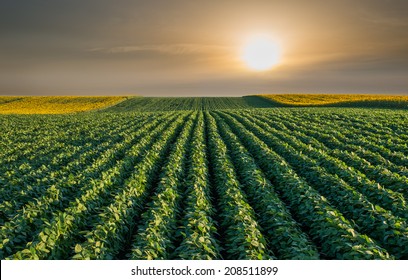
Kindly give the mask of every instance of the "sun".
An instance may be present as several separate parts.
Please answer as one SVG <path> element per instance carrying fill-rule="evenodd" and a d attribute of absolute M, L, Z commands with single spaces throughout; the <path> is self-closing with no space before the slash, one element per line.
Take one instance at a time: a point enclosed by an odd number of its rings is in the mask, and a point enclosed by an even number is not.
<path fill-rule="evenodd" d="M 253 37 L 248 40 L 242 49 L 241 59 L 245 62 L 246 66 L 251 69 L 257 71 L 263 71 L 268 70 L 279 64 L 281 55 L 280 46 L 275 42 L 268 36 L 264 35 L 259 35 Z"/>

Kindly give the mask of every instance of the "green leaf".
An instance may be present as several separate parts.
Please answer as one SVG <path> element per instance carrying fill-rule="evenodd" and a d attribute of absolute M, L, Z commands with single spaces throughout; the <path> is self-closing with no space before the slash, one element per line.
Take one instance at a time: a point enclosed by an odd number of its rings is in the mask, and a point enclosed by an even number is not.
<path fill-rule="evenodd" d="M 82 250 L 82 248 L 80 244 L 77 244 L 75 247 L 75 253 L 80 253 Z"/>

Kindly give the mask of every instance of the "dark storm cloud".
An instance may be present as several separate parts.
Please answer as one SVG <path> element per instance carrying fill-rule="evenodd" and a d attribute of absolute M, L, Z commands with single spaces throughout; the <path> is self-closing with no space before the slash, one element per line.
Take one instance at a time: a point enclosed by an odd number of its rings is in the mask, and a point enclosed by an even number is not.
<path fill-rule="evenodd" d="M 254 0 L 250 1 L 133 1 L 129 0 L 59 1 L 42 0 L 20 1 L 2 0 L 0 6 L 0 94 L 88 94 L 137 92 L 141 94 L 172 95 L 206 95 L 247 94 L 259 92 L 322 92 L 407 92 L 408 54 L 408 1 L 396 0 L 350 0 L 342 1 L 326 0 L 304 1 L 299 0 L 279 1 Z M 283 52 L 282 64 L 272 71 L 256 74 L 242 68 L 238 58 L 238 50 L 245 36 L 254 32 L 269 32 L 282 42 Z"/>

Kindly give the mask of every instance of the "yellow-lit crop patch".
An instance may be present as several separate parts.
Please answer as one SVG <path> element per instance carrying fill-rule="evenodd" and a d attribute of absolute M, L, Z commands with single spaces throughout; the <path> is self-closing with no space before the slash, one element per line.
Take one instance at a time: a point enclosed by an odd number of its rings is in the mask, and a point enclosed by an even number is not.
<path fill-rule="evenodd" d="M 276 102 L 288 105 L 303 106 L 324 105 L 342 103 L 372 101 L 402 102 L 408 102 L 408 96 L 404 96 L 400 95 L 396 96 L 386 95 L 347 94 L 276 94 L 268 95 L 266 94 L 261 96 Z"/>
<path fill-rule="evenodd" d="M 48 97 L 0 97 L 0 114 L 62 114 L 82 112 L 100 109 L 114 105 L 126 99 L 126 97 L 81 97 L 65 96 L 61 97 L 52 96 Z"/>

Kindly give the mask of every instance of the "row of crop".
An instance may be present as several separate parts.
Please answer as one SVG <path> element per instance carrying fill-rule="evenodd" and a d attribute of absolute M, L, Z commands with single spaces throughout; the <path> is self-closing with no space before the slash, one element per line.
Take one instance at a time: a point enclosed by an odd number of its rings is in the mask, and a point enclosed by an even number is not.
<path fill-rule="evenodd" d="M 361 157 L 365 158 L 374 164 L 379 165 L 383 165 L 394 172 L 403 173 L 408 177 L 408 169 L 405 167 L 397 165 L 393 163 L 387 158 L 375 151 L 370 151 L 371 143 L 359 143 L 354 140 L 354 137 L 346 137 L 341 133 L 332 129 L 331 127 L 326 128 L 323 124 L 309 123 L 301 122 L 301 119 L 291 119 L 292 125 L 294 125 L 293 121 L 296 120 L 298 125 L 310 127 L 312 129 L 304 130 L 309 134 L 315 137 L 319 138 L 323 138 L 319 140 L 329 147 L 333 145 L 339 145 L 342 147 L 348 146 L 346 150 L 350 150 L 358 153 Z"/>
<path fill-rule="evenodd" d="M 0 158 L 1 162 L 0 167 L 0 179 L 3 178 L 3 181 L 8 184 L 8 190 L 13 187 L 20 189 L 22 179 L 26 184 L 28 180 L 36 175 L 36 171 L 44 176 L 43 168 L 50 169 L 58 168 L 69 162 L 72 157 L 77 156 L 85 149 L 95 147 L 94 142 L 103 142 L 106 137 L 106 125 L 102 125 L 100 121 L 91 120 L 93 127 L 89 130 L 89 124 L 84 124 L 73 118 L 63 121 L 54 120 L 61 126 L 56 126 L 51 122 L 55 119 L 51 116 L 42 120 L 42 126 L 39 130 L 36 123 L 27 126 L 34 128 L 29 133 L 29 139 L 25 142 L 31 144 L 25 147 L 21 147 L 15 152 L 8 156 L 5 155 Z M 15 133 L 18 134 L 21 124 L 17 119 L 15 122 Z M 96 132 L 88 136 L 90 130 Z M 19 145 L 16 143 L 10 146 Z M 44 131 L 45 127 L 49 131 Z M 41 139 L 36 139 L 39 135 Z"/>
<path fill-rule="evenodd" d="M 364 149 L 361 147 L 346 142 L 342 142 L 335 138 L 332 133 L 326 132 L 318 132 L 318 124 L 305 126 L 298 122 L 297 123 L 286 121 L 279 119 L 274 122 L 275 124 L 279 123 L 279 128 L 282 129 L 288 130 L 300 140 L 307 144 L 323 149 L 332 156 L 341 160 L 351 167 L 352 167 L 358 170 L 366 177 L 377 182 L 383 186 L 394 191 L 401 193 L 408 199 L 408 168 L 405 172 L 377 154 Z M 268 119 L 274 118 L 267 114 L 265 117 Z"/>
<path fill-rule="evenodd" d="M 30 119 L 26 117 L 4 116 L 0 116 L 0 120 L 4 120 L 1 124 L 2 131 L 1 136 L 0 162 L 2 166 L 5 162 L 18 157 L 22 154 L 26 153 L 27 148 L 40 145 L 46 145 L 48 142 L 42 142 L 43 137 L 49 139 L 56 136 L 54 129 L 57 125 L 55 123 L 50 125 L 48 131 L 37 119 Z M 6 117 L 7 122 L 3 122 Z M 33 133 L 33 131 L 37 132 L 39 133 Z"/>
<path fill-rule="evenodd" d="M 211 202 L 209 175 L 209 170 L 207 158 L 207 147 L 205 142 L 206 136 L 203 113 L 199 113 L 197 123 L 194 129 L 190 147 L 187 169 L 187 173 L 184 185 L 185 190 L 183 195 L 185 207 L 180 215 L 181 221 L 179 224 L 180 228 L 180 236 L 176 236 L 182 239 L 175 251 L 173 255 L 175 259 L 198 260 L 208 260 L 220 258 L 220 245 L 215 237 L 217 236 L 216 223 L 213 218 L 215 210 Z"/>
<path fill-rule="evenodd" d="M 255 101 L 254 98 L 228 97 L 189 97 L 167 98 L 131 98 L 105 110 L 107 112 L 139 111 L 161 111 L 184 110 L 208 110 L 231 109 L 239 109 L 250 108 L 258 104 L 262 104 L 263 106 L 267 106 L 268 102 L 263 102 L 259 100 Z M 252 102 L 248 102 L 249 99 Z"/>
<path fill-rule="evenodd" d="M 408 218 L 408 211 L 406 202 L 404 198 L 401 194 L 388 189 L 385 189 L 374 181 L 370 181 L 364 174 L 351 168 L 342 161 L 335 157 L 329 155 L 329 150 L 323 147 L 315 148 L 311 145 L 307 145 L 298 139 L 298 132 L 286 130 L 284 126 L 274 122 L 272 122 L 267 118 L 257 115 L 256 119 L 245 113 L 244 116 L 250 121 L 257 124 L 264 130 L 272 133 L 274 139 L 285 142 L 290 145 L 295 149 L 305 154 L 309 157 L 315 159 L 328 173 L 336 175 L 365 196 L 368 200 L 374 204 L 377 204 L 386 209 L 392 211 L 393 214 L 403 218 Z"/>
<path fill-rule="evenodd" d="M 30 202 L 24 207 L 24 211 L 19 213 L 10 221 L 0 228 L 0 240 L 1 254 L 11 254 L 22 248 L 29 237 L 38 233 L 45 222 L 52 220 L 53 216 L 57 215 L 63 201 L 70 203 L 72 211 L 81 213 L 85 210 L 91 210 L 104 202 L 100 200 L 99 193 L 103 191 L 105 186 L 109 187 L 115 182 L 123 179 L 119 176 L 127 170 L 130 172 L 133 163 L 137 160 L 138 148 L 147 143 L 142 139 L 146 139 L 149 135 L 159 135 L 166 127 L 167 122 L 163 122 L 163 119 L 156 119 L 125 139 L 126 141 L 120 142 L 104 152 L 102 156 L 89 165 L 78 177 L 72 176 L 68 176 L 67 180 L 57 187 L 52 186 L 52 191 L 35 202 Z M 70 197 L 62 197 L 60 191 L 64 189 L 73 192 Z M 83 206 L 85 201 L 91 201 L 92 203 L 87 202 L 86 208 Z"/>
<path fill-rule="evenodd" d="M 43 196 L 28 195 L 27 192 L 29 192 L 27 185 L 20 185 L 16 191 L 12 188 L 8 188 L 3 192 L 9 192 L 10 199 L 1 204 L 2 208 L 5 220 L 15 216 L 21 214 L 19 211 L 13 212 L 13 208 L 20 207 L 22 203 L 26 202 L 24 210 L 26 214 L 33 212 L 33 216 L 36 216 L 36 204 L 41 204 L 46 207 L 50 206 L 55 210 L 65 208 L 71 197 L 75 197 L 81 189 L 78 185 L 85 177 L 92 178 L 96 176 L 99 172 L 103 171 L 103 163 L 115 154 L 121 153 L 126 149 L 126 145 L 130 145 L 136 140 L 132 137 L 132 133 L 127 133 L 121 142 L 117 141 L 111 145 L 95 148 L 95 151 L 99 150 L 103 153 L 94 158 L 91 162 L 88 162 L 87 152 L 85 153 L 77 160 L 68 164 L 64 167 L 43 176 L 39 183 L 38 189 L 43 191 Z M 153 120 L 148 118 L 142 124 L 146 124 Z M 123 146 L 118 152 L 115 148 Z M 94 150 L 90 150 L 88 154 L 93 154 Z M 25 197 L 28 201 L 23 201 Z M 34 207 L 33 211 L 30 210 Z"/>
<path fill-rule="evenodd" d="M 387 146 L 391 144 L 391 149 L 396 142 L 399 147 L 407 149 L 406 142 L 408 138 L 405 132 L 406 128 L 404 130 L 404 115 L 387 112 L 387 119 L 382 119 L 378 113 L 371 111 L 367 114 L 366 110 L 364 115 L 362 112 L 349 114 L 344 112 L 341 115 L 337 114 L 327 114 L 314 116 L 306 115 L 301 117 L 305 120 L 309 120 L 311 123 L 318 121 L 323 117 L 327 121 L 333 122 L 340 126 L 345 127 L 364 136 L 377 138 L 381 143 Z"/>
<path fill-rule="evenodd" d="M 306 115 L 304 114 L 305 110 L 294 110 L 290 111 L 290 115 L 303 117 L 313 122 L 317 119 L 323 118 L 330 122 L 342 121 L 356 123 L 362 128 L 366 125 L 368 126 L 370 131 L 374 133 L 382 133 L 389 134 L 396 133 L 400 134 L 403 138 L 407 137 L 404 132 L 404 128 L 395 124 L 402 123 L 406 123 L 408 119 L 406 112 L 395 110 L 376 110 L 342 109 L 326 109 L 310 109 Z"/>
<path fill-rule="evenodd" d="M 163 111 L 186 110 L 190 110 L 199 109 L 200 105 L 196 102 L 200 99 L 190 98 L 163 98 L 159 97 L 143 98 L 138 97 L 134 98 L 131 98 L 117 105 L 112 107 L 105 110 L 107 112 L 112 112 L 135 111 L 142 111 L 146 112 L 153 111 Z"/>
<path fill-rule="evenodd" d="M 244 117 L 233 115 L 271 148 L 283 157 L 290 165 L 294 167 L 297 173 L 303 177 L 331 202 L 334 206 L 340 210 L 345 217 L 354 220 L 358 227 L 359 231 L 367 234 L 375 239 L 375 240 L 398 258 L 404 258 L 408 257 L 408 229 L 404 220 L 393 216 L 391 212 L 385 210 L 378 205 L 373 205 L 362 195 L 353 188 L 347 184 L 336 175 L 332 175 L 325 169 L 320 166 L 320 162 L 313 159 L 300 150 L 294 148 L 287 143 L 283 142 L 264 129 Z"/>
<path fill-rule="evenodd" d="M 142 133 L 136 136 L 137 143 L 127 147 L 126 152 L 118 158 L 110 158 L 105 164 L 109 168 L 105 171 L 101 171 L 98 177 L 92 179 L 88 183 L 89 187 L 85 188 L 78 198 L 71 202 L 68 208 L 63 211 L 57 211 L 53 213 L 53 217 L 36 235 L 33 242 L 28 243 L 25 249 L 11 257 L 16 258 L 64 259 L 69 257 L 70 249 L 75 243 L 84 227 L 90 226 L 98 216 L 96 214 L 106 207 L 112 202 L 112 196 L 121 191 L 121 186 L 132 171 L 135 163 L 142 159 L 142 152 L 151 146 L 151 137 L 158 138 L 169 125 L 169 121 L 160 123 L 160 124 L 147 125 Z M 157 122 L 161 122 L 159 118 Z"/>
<path fill-rule="evenodd" d="M 220 226 L 223 227 L 225 254 L 228 258 L 235 259 L 269 259 L 274 258 L 273 254 L 267 247 L 267 243 L 255 218 L 255 214 L 242 192 L 242 187 L 238 180 L 231 160 L 227 153 L 227 149 L 218 132 L 214 118 L 207 112 L 205 116 L 206 124 L 210 159 L 213 170 L 214 181 L 218 198 L 219 215 L 221 222 Z"/>
<path fill-rule="evenodd" d="M 133 229 L 135 225 L 135 219 L 140 213 L 151 191 L 156 175 L 160 170 L 164 161 L 163 157 L 167 154 L 175 140 L 180 133 L 187 118 L 192 116 L 184 114 L 178 116 L 153 144 L 147 149 L 142 150 L 144 156 L 142 161 L 137 162 L 131 175 L 124 183 L 119 193 L 115 195 L 113 201 L 108 207 L 104 208 L 100 215 L 100 219 L 84 236 L 87 241 L 76 244 L 74 259 L 113 259 L 117 257 L 127 240 L 127 236 L 131 235 Z"/>
<path fill-rule="evenodd" d="M 3 192 L 4 200 L 0 205 L 0 212 L 4 213 L 9 218 L 15 215 L 18 210 L 25 204 L 47 193 L 53 185 L 57 186 L 61 184 L 61 181 L 66 180 L 68 176 L 78 176 L 78 173 L 82 173 L 86 169 L 87 165 L 99 157 L 101 153 L 114 145 L 118 142 L 123 141 L 123 138 L 134 130 L 142 127 L 144 123 L 139 121 L 138 126 L 132 123 L 126 126 L 118 126 L 111 131 L 104 141 L 96 141 L 90 142 L 83 146 L 79 146 L 75 149 L 67 147 L 63 147 L 56 156 L 53 157 L 48 165 L 43 165 L 39 168 L 24 175 L 20 175 L 7 181 Z M 72 189 L 64 188 L 61 191 L 63 196 L 67 196 Z M 14 188 L 8 184 L 13 181 Z M 150 119 L 145 119 L 146 122 Z"/>
<path fill-rule="evenodd" d="M 175 116 L 164 122 L 163 119 L 159 119 L 151 124 L 146 125 L 135 138 L 136 142 L 128 143 L 119 158 L 108 158 L 105 164 L 104 169 L 99 171 L 97 176 L 93 176 L 88 183 L 89 187 L 84 187 L 81 193 L 71 202 L 67 208 L 62 211 L 56 211 L 53 215 L 52 222 L 43 227 L 32 243 L 28 243 L 25 249 L 17 253 L 13 258 L 32 258 L 65 259 L 70 257 L 70 250 L 81 237 L 81 232 L 93 224 L 98 222 L 101 218 L 97 214 L 107 207 L 112 201 L 114 196 L 122 192 L 122 186 L 133 171 L 136 163 L 142 160 L 144 151 L 150 148 L 153 140 L 159 137 L 168 128 L 170 124 L 177 116 Z M 30 254 L 29 250 L 35 253 Z"/>
<path fill-rule="evenodd" d="M 243 109 L 251 107 L 248 104 L 245 99 L 238 97 L 217 97 L 213 98 L 209 97 L 206 97 L 202 99 L 202 106 L 204 110 L 209 110 L 230 109 Z"/>
<path fill-rule="evenodd" d="M 385 133 L 378 132 L 378 134 L 364 132 L 364 126 L 359 129 L 355 128 L 353 122 L 349 122 L 344 124 L 336 123 L 332 124 L 334 129 L 338 130 L 340 132 L 345 136 L 351 138 L 356 138 L 365 142 L 374 144 L 373 149 L 376 151 L 382 151 L 385 153 L 390 154 L 391 157 L 398 162 L 402 162 L 406 164 L 408 161 L 406 155 L 408 152 L 407 140 L 399 138 L 403 135 L 395 134 L 395 133 L 387 138 Z M 402 123 L 399 125 L 403 125 Z M 347 129 L 343 128 L 347 127 Z"/>
<path fill-rule="evenodd" d="M 329 123 L 322 120 L 318 121 L 314 121 L 308 122 L 303 118 L 297 118 L 296 121 L 300 121 L 304 124 L 312 124 L 319 123 L 319 130 L 330 131 L 334 136 L 339 137 L 345 138 L 347 144 L 351 144 L 364 147 L 368 150 L 378 153 L 385 158 L 398 165 L 403 167 L 408 166 L 408 156 L 406 153 L 399 151 L 395 151 L 396 145 L 391 141 L 389 146 L 384 146 L 378 143 L 378 139 L 371 139 L 367 137 L 360 137 L 361 132 L 359 130 L 351 132 L 353 124 L 351 123 L 346 126 L 342 126 L 335 122 Z M 293 121 L 296 119 L 291 119 Z"/>
<path fill-rule="evenodd" d="M 377 153 L 368 150 L 364 147 L 352 144 L 350 139 L 338 133 L 334 136 L 331 130 L 326 131 L 320 129 L 320 124 L 303 124 L 300 120 L 296 122 L 280 119 L 276 120 L 292 131 L 296 132 L 299 139 L 306 143 L 311 143 L 319 147 L 327 147 L 332 155 L 342 160 L 351 166 L 358 169 L 368 177 L 393 190 L 403 193 L 407 196 L 408 169 L 405 167 L 397 166 Z M 348 152 L 350 150 L 353 160 L 351 160 Z M 272 118 L 274 117 L 268 114 L 266 118 Z"/>
<path fill-rule="evenodd" d="M 325 115 L 316 114 L 320 116 L 320 120 L 310 121 L 305 120 L 303 116 L 296 116 L 299 114 L 279 114 L 279 116 L 264 111 L 265 116 L 274 118 L 277 122 L 285 122 L 285 125 L 292 129 L 296 129 L 293 127 L 303 127 L 302 131 L 309 135 L 323 135 L 327 134 L 327 138 L 320 141 L 329 147 L 331 144 L 340 144 L 347 145 L 348 149 L 360 154 L 361 156 L 378 165 L 384 165 L 391 170 L 399 173 L 402 172 L 408 172 L 407 168 L 403 166 L 397 165 L 389 160 L 387 154 L 384 156 L 376 151 L 369 150 L 372 145 L 366 141 L 364 142 L 357 142 L 355 136 L 347 137 L 333 127 L 328 126 L 325 120 Z M 388 155 L 392 157 L 392 153 Z"/>
<path fill-rule="evenodd" d="M 0 180 L 1 180 L 3 185 L 7 184 L 9 186 L 0 190 L 1 195 L 0 197 L 0 201 L 6 200 L 10 198 L 3 192 L 11 192 L 14 188 L 18 190 L 21 186 L 19 179 L 29 173 L 34 169 L 38 168 L 42 168 L 47 165 L 47 161 L 43 159 L 49 155 L 54 153 L 58 153 L 66 147 L 66 145 L 62 143 L 53 142 L 53 140 L 48 137 L 44 137 L 39 143 L 46 142 L 46 144 L 40 144 L 42 145 L 37 147 L 40 149 L 36 150 L 31 150 L 31 148 L 21 148 L 26 152 L 18 157 L 16 159 L 16 155 L 5 157 L 1 166 Z M 37 166 L 32 167 L 34 161 Z M 33 156 L 29 155 L 33 153 Z"/>
<path fill-rule="evenodd" d="M 140 224 L 137 230 L 137 234 L 132 242 L 132 248 L 131 259 L 170 259 L 170 255 L 174 250 L 174 241 L 177 224 L 176 220 L 179 208 L 182 184 L 185 173 L 186 157 L 189 147 L 188 142 L 192 135 L 192 130 L 197 116 L 190 117 L 173 147 L 172 151 L 167 159 L 167 162 L 162 169 L 158 185 L 153 195 L 153 201 L 149 203 L 147 211 L 142 214 Z"/>
<path fill-rule="evenodd" d="M 290 121 L 296 120 L 305 125 L 311 125 L 320 124 L 324 126 L 329 127 L 334 130 L 339 131 L 343 134 L 352 139 L 359 139 L 368 142 L 373 142 L 378 146 L 394 152 L 405 153 L 408 151 L 403 132 L 388 128 L 389 124 L 383 127 L 386 122 L 380 118 L 376 113 L 372 112 L 367 115 L 367 111 L 345 112 L 335 112 L 331 111 L 327 112 L 322 112 L 318 111 L 307 115 L 306 112 L 290 112 L 293 114 L 288 114 L 288 112 L 282 113 L 281 116 L 285 116 Z M 390 119 L 394 119 L 394 124 L 398 127 L 403 127 L 403 122 L 398 118 L 399 114 L 389 114 Z M 378 127 L 375 129 L 371 129 L 374 125 Z M 401 156 L 398 153 L 393 156 Z"/>
<path fill-rule="evenodd" d="M 0 207 L 0 212 L 1 226 L 6 221 L 12 218 L 23 205 L 40 197 L 45 193 L 47 189 L 53 185 L 55 180 L 59 177 L 59 170 L 51 171 L 49 167 L 45 165 L 43 165 L 39 168 L 33 171 L 28 161 L 17 168 L 9 165 L 10 171 L 5 172 L 3 177 L 0 194 L 1 198 Z M 71 148 L 65 153 L 72 156 L 79 153 L 80 148 Z M 61 151 L 64 147 L 60 147 Z M 48 176 L 44 175 L 48 173 Z"/>
<path fill-rule="evenodd" d="M 313 240 L 320 245 L 320 253 L 323 258 L 342 259 L 387 259 L 392 258 L 387 251 L 382 248 L 366 235 L 361 234 L 354 229 L 351 223 L 318 192 L 307 183 L 306 181 L 299 177 L 283 158 L 273 151 L 253 133 L 245 127 L 234 118 L 224 113 L 219 113 L 224 121 L 230 126 L 233 131 L 255 159 L 267 177 L 274 185 L 276 190 L 280 195 L 289 207 L 291 213 L 302 226 Z"/>
<path fill-rule="evenodd" d="M 348 127 L 349 133 L 360 133 L 361 136 L 368 140 L 379 144 L 392 150 L 398 151 L 403 153 L 407 153 L 408 149 L 407 143 L 408 139 L 405 133 L 398 132 L 391 129 L 387 127 L 383 127 L 379 124 L 372 120 L 370 122 L 366 121 L 361 123 L 357 121 L 352 120 L 336 122 L 337 125 L 341 127 Z M 405 126 L 403 122 L 398 121 L 397 125 L 398 123 L 401 127 Z"/>
<path fill-rule="evenodd" d="M 360 170 L 368 177 L 374 180 L 383 186 L 396 192 L 402 193 L 407 201 L 408 199 L 408 173 L 404 175 L 399 174 L 391 171 L 384 167 L 380 165 L 373 165 L 366 160 L 362 159 L 355 153 L 344 150 L 336 149 L 331 153 L 339 158 L 349 165 Z"/>
<path fill-rule="evenodd" d="M 0 161 L 0 168 L 3 168 L 5 163 L 9 164 L 15 162 L 25 162 L 28 158 L 37 159 L 32 164 L 38 164 L 41 160 L 43 153 L 47 153 L 50 149 L 54 150 L 58 150 L 57 144 L 73 144 L 72 139 L 84 139 L 84 135 L 88 131 L 107 128 L 102 121 L 90 118 L 69 117 L 63 118 L 59 116 L 19 116 L 10 118 L 11 127 L 2 127 L 3 130 L 2 135 L 6 137 L 10 142 L 5 148 L 0 150 L 1 154 Z M 112 119 L 112 117 L 104 119 L 106 121 Z M 1 119 L 5 116 L 0 116 Z"/>
<path fill-rule="evenodd" d="M 279 259 L 318 259 L 319 255 L 316 247 L 302 231 L 298 223 L 292 217 L 284 204 L 274 191 L 274 187 L 264 174 L 258 167 L 252 157 L 245 148 L 241 144 L 237 136 L 233 134 L 229 127 L 216 115 L 214 115 L 218 125 L 220 133 L 225 140 L 237 173 L 246 193 L 247 193 L 252 205 L 258 215 L 258 220 L 260 224 L 265 230 L 268 243 Z"/>

